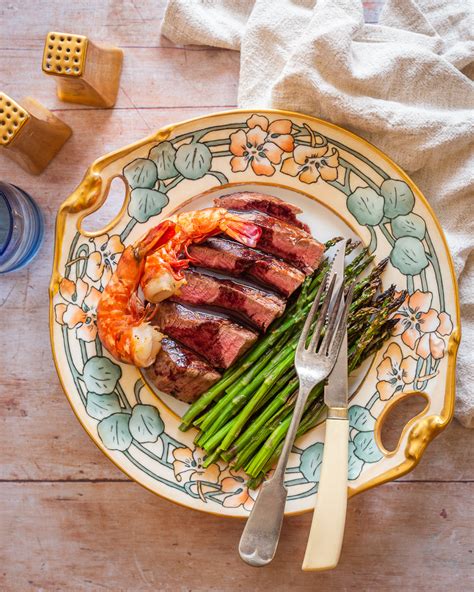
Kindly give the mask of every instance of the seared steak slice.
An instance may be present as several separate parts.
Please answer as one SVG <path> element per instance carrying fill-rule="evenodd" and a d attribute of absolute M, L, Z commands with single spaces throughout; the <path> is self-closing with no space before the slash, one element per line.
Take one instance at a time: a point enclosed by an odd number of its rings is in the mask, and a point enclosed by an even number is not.
<path fill-rule="evenodd" d="M 315 239 L 308 233 L 277 218 L 258 212 L 237 212 L 240 217 L 257 225 L 262 231 L 261 235 L 256 245 L 257 249 L 277 256 L 288 261 L 297 268 L 301 269 L 307 274 L 312 273 L 318 266 L 323 256 L 324 246 Z"/>
<path fill-rule="evenodd" d="M 178 295 L 172 299 L 181 302 L 201 306 L 210 305 L 225 309 L 240 314 L 264 332 L 274 319 L 281 316 L 285 308 L 285 300 L 273 294 L 229 280 L 221 279 L 194 271 L 188 270 L 183 273 L 187 282 L 181 289 Z"/>
<path fill-rule="evenodd" d="M 158 306 L 158 310 L 152 322 L 158 325 L 163 333 L 180 342 L 206 358 L 211 365 L 217 368 L 227 368 L 254 343 L 258 333 L 242 327 L 227 319 L 217 315 L 192 310 L 174 302 L 164 301 Z"/>
<path fill-rule="evenodd" d="M 192 244 L 188 250 L 196 265 L 226 273 L 236 277 L 248 276 L 272 288 L 288 297 L 301 285 L 305 276 L 301 271 L 284 262 L 233 241 L 217 237 L 213 237 L 200 244 Z"/>
<path fill-rule="evenodd" d="M 230 210 L 249 211 L 259 211 L 280 219 L 309 233 L 310 231 L 308 226 L 296 218 L 296 215 L 302 212 L 301 209 L 276 197 L 256 192 L 238 192 L 215 198 L 214 202 L 217 207 L 222 207 Z"/>
<path fill-rule="evenodd" d="M 222 376 L 202 358 L 189 349 L 168 338 L 164 338 L 161 343 L 161 349 L 157 356 L 155 361 L 148 371 L 158 389 L 187 403 L 192 403 Z"/>

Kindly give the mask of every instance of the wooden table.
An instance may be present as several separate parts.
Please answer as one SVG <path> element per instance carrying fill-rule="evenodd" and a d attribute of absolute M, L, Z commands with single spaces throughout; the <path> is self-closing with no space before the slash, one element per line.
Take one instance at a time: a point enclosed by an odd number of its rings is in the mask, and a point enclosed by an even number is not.
<path fill-rule="evenodd" d="M 454 422 L 429 448 L 415 471 L 399 480 L 350 500 L 343 558 L 336 572 L 307 575 L 300 568 L 311 516 L 288 518 L 276 560 L 268 568 L 256 570 L 243 564 L 236 553 L 243 522 L 220 519 L 184 509 L 157 497 L 127 479 L 92 443 L 76 420 L 61 389 L 52 363 L 48 329 L 48 286 L 52 259 L 54 218 L 58 207 L 80 181 L 87 166 L 97 157 L 143 137 L 163 124 L 236 106 L 239 54 L 230 51 L 177 47 L 158 35 L 165 2 L 158 0 L 78 0 L 69 4 L 58 0 L 0 0 L 0 88 L 18 100 L 31 93 L 71 126 L 75 135 L 42 176 L 30 177 L 0 154 L 0 178 L 19 185 L 38 199 L 46 219 L 46 239 L 37 259 L 26 269 L 0 278 L 0 590 L 157 590 L 161 591 L 314 590 L 472 590 L 474 469 L 472 463 L 474 433 Z M 41 59 L 44 37 L 49 30 L 76 32 L 123 47 L 125 53 L 124 70 L 115 110 L 93 109 L 62 103 L 55 96 L 55 82 L 41 73 Z M 370 2 L 368 10 L 381 2 Z"/>

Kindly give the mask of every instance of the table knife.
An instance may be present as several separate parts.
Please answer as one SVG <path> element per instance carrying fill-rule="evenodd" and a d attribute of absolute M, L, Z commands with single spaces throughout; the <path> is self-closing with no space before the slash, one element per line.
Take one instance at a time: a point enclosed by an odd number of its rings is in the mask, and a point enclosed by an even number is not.
<path fill-rule="evenodd" d="M 347 501 L 349 424 L 348 419 L 348 386 L 347 329 L 337 360 L 324 391 L 324 400 L 328 408 L 322 466 L 314 514 L 302 568 L 305 571 L 319 571 L 336 567 L 340 557 L 345 525 Z M 335 256 L 328 281 L 331 281 L 333 274 L 337 274 L 335 290 L 343 283 L 344 273 L 345 243 Z"/>

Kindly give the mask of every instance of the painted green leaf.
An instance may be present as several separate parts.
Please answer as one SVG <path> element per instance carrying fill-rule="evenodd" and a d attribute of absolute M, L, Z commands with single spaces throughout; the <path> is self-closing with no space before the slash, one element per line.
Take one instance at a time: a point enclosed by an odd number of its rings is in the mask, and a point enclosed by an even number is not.
<path fill-rule="evenodd" d="M 163 180 L 175 177 L 178 173 L 174 165 L 176 153 L 176 150 L 171 142 L 165 141 L 152 148 L 149 154 L 149 158 L 155 162 L 158 173 L 158 178 Z"/>
<path fill-rule="evenodd" d="M 348 480 L 354 480 L 358 478 L 363 468 L 364 462 L 358 458 L 355 454 L 355 445 L 352 441 L 349 442 L 348 473 Z"/>
<path fill-rule="evenodd" d="M 143 223 L 147 221 L 152 217 L 160 213 L 169 202 L 169 199 L 166 194 L 152 189 L 137 188 L 132 190 L 128 210 L 129 215 L 134 218 L 139 222 Z"/>
<path fill-rule="evenodd" d="M 383 456 L 375 441 L 373 432 L 359 432 L 355 437 L 353 441 L 355 446 L 353 452 L 356 457 L 365 462 L 372 463 L 379 461 Z"/>
<path fill-rule="evenodd" d="M 94 356 L 87 361 L 84 367 L 83 375 L 83 379 L 86 385 L 88 391 L 101 395 L 113 393 L 116 385 L 122 374 L 121 368 L 107 357 L 98 356 Z"/>
<path fill-rule="evenodd" d="M 418 215 L 413 213 L 402 216 L 398 216 L 391 221 L 392 232 L 395 238 L 399 238 L 409 236 L 417 238 L 421 240 L 424 238 L 426 231 L 426 224 L 423 218 Z"/>
<path fill-rule="evenodd" d="M 121 411 L 121 408 L 118 396 L 114 393 L 106 395 L 102 395 L 92 392 L 87 392 L 87 400 L 86 411 L 88 415 L 98 420 L 103 419 L 113 414 Z"/>
<path fill-rule="evenodd" d="M 301 454 L 300 469 L 301 472 L 308 482 L 317 482 L 319 481 L 324 449 L 324 443 L 315 443 L 309 447 Z"/>
<path fill-rule="evenodd" d="M 359 431 L 365 432 L 374 430 L 375 423 L 375 419 L 370 412 L 365 408 L 358 405 L 354 405 L 349 408 L 349 420 L 350 426 L 354 428 Z"/>
<path fill-rule="evenodd" d="M 97 427 L 99 436 L 106 447 L 111 450 L 117 450 L 124 451 L 128 449 L 132 442 L 132 436 L 130 432 L 128 424 L 130 415 L 124 413 L 116 413 L 100 421 Z"/>
<path fill-rule="evenodd" d="M 211 151 L 209 149 L 206 145 L 198 142 L 180 146 L 176 152 L 175 167 L 185 178 L 193 180 L 198 179 L 207 174 L 211 167 L 212 157 Z"/>
<path fill-rule="evenodd" d="M 415 200 L 412 190 L 404 181 L 389 179 L 382 183 L 380 190 L 384 200 L 384 213 L 386 217 L 391 219 L 401 215 L 405 215 L 411 212 L 413 208 Z"/>
<path fill-rule="evenodd" d="M 132 189 L 139 187 L 144 188 L 152 188 L 155 184 L 158 178 L 158 174 L 156 165 L 152 160 L 144 158 L 137 158 L 124 168 L 123 173 Z"/>
<path fill-rule="evenodd" d="M 422 243 L 418 238 L 412 237 L 403 237 L 396 240 L 392 251 L 390 255 L 390 260 L 393 266 L 399 270 L 402 274 L 409 275 L 418 275 L 423 269 L 427 267 L 429 263 Z"/>
<path fill-rule="evenodd" d="M 359 224 L 364 225 L 375 226 L 379 224 L 383 218 L 384 204 L 383 198 L 370 187 L 359 187 L 347 198 L 347 207 Z"/>
<path fill-rule="evenodd" d="M 134 407 L 130 418 L 129 425 L 130 432 L 135 440 L 142 443 L 151 442 L 156 442 L 158 438 L 164 431 L 164 425 L 158 411 L 154 406 L 139 404 Z"/>

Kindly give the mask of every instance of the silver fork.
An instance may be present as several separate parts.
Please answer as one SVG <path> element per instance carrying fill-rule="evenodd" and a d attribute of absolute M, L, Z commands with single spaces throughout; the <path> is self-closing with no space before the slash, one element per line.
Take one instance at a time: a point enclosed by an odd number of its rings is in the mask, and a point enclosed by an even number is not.
<path fill-rule="evenodd" d="M 313 387 L 327 378 L 335 364 L 345 331 L 347 315 L 352 298 L 354 284 L 351 284 L 344 303 L 344 283 L 333 298 L 336 275 L 333 275 L 332 280 L 323 298 L 323 293 L 327 280 L 327 275 L 323 280 L 305 322 L 296 351 L 295 366 L 299 381 L 299 390 L 291 423 L 285 439 L 281 455 L 272 478 L 263 483 L 252 511 L 248 519 L 241 537 L 239 547 L 240 557 L 247 563 L 253 566 L 262 566 L 268 564 L 273 558 L 277 547 L 283 520 L 284 509 L 288 492 L 284 484 L 285 470 L 295 437 L 308 397 Z M 322 299 L 322 303 L 319 316 L 308 344 L 307 344 L 315 316 Z M 327 314 L 332 299 L 333 305 Z M 326 329 L 321 340 L 323 328 Z"/>

